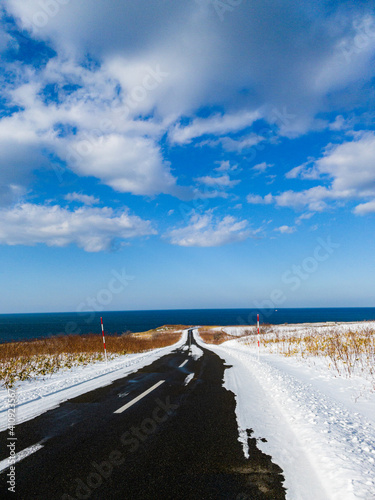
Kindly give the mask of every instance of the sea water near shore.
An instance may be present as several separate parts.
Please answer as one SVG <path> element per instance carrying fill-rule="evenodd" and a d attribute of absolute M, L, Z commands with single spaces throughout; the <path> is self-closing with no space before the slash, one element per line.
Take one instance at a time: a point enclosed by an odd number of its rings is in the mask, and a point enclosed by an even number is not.
<path fill-rule="evenodd" d="M 91 312 L 79 313 L 46 313 L 24 314 L 0 314 L 0 342 L 4 342 L 36 338 L 41 338 L 59 334 L 72 334 L 101 333 L 100 318 L 103 315 L 104 327 L 107 334 L 122 333 L 128 331 L 136 332 L 148 330 L 166 324 L 201 325 L 253 325 L 256 321 L 256 315 L 259 311 L 261 322 L 276 324 L 293 323 L 340 322 L 375 320 L 375 308 L 285 308 L 277 310 L 271 309 L 264 310 L 246 309 L 197 309 L 175 310 Z"/>

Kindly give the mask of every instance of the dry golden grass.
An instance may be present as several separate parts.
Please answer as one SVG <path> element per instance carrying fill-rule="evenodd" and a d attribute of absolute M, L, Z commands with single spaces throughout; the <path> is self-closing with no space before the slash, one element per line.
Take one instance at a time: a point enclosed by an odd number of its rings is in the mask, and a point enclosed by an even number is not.
<path fill-rule="evenodd" d="M 243 335 L 235 336 L 231 335 L 222 330 L 214 330 L 218 327 L 209 327 L 205 326 L 204 328 L 199 328 L 199 334 L 204 342 L 212 344 L 218 345 L 228 340 L 233 340 L 234 338 L 238 338 L 246 336 L 252 334 L 252 330 L 250 328 L 243 331 Z"/>
<path fill-rule="evenodd" d="M 310 328 L 308 332 L 298 332 L 298 330 L 281 333 L 277 328 L 273 328 L 269 335 L 261 336 L 261 345 L 266 348 L 269 352 L 280 354 L 286 356 L 296 356 L 304 359 L 321 357 L 326 359 L 330 368 L 333 368 L 339 375 L 349 377 L 355 374 L 363 374 L 372 378 L 375 377 L 375 330 L 367 327 L 354 331 L 337 328 L 332 328 L 324 332 L 320 332 L 314 328 Z M 244 343 L 250 343 L 250 338 L 249 341 Z"/>
<path fill-rule="evenodd" d="M 0 344 L 0 382 L 2 386 L 11 387 L 18 381 L 29 380 L 36 377 L 50 375 L 59 370 L 98 361 L 103 361 L 104 355 L 102 335 L 91 334 L 87 335 L 67 335 L 29 341 Z M 106 336 L 106 342 L 107 354 L 110 359 L 120 355 L 143 352 L 177 343 L 182 334 L 171 327 L 161 331 L 154 331 L 143 334 L 134 334 Z"/>
<path fill-rule="evenodd" d="M 230 339 L 230 336 L 223 331 L 214 330 L 206 329 L 199 329 L 199 334 L 203 341 L 210 344 L 214 344 L 216 345 L 220 344 L 225 341 Z"/>

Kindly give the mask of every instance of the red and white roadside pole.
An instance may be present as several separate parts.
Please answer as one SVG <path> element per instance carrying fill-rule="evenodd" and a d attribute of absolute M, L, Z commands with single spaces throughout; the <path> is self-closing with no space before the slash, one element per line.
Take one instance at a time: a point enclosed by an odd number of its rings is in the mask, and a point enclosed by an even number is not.
<path fill-rule="evenodd" d="M 258 342 L 257 340 L 258 346 L 258 357 L 259 359 L 260 347 L 260 337 L 259 320 L 259 314 L 257 314 L 257 334 Z"/>
<path fill-rule="evenodd" d="M 106 363 L 108 362 L 107 359 L 106 347 L 105 340 L 104 332 L 103 321 L 102 317 L 99 319 L 101 319 L 101 323 L 102 335 L 104 348 L 105 358 Z"/>

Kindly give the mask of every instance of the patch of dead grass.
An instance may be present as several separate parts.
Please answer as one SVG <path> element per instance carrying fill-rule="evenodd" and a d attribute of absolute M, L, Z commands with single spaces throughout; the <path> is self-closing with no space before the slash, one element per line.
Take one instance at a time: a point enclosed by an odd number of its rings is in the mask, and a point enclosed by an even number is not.
<path fill-rule="evenodd" d="M 17 381 L 29 380 L 41 376 L 51 375 L 61 369 L 104 360 L 102 334 L 90 334 L 88 335 L 62 335 L 41 339 L 0 344 L 0 384 L 6 387 L 12 387 Z M 171 327 L 162 330 L 155 330 L 142 334 L 106 335 L 106 342 L 107 354 L 110 359 L 120 355 L 145 352 L 154 349 L 165 347 L 175 343 L 181 338 L 181 332 Z"/>

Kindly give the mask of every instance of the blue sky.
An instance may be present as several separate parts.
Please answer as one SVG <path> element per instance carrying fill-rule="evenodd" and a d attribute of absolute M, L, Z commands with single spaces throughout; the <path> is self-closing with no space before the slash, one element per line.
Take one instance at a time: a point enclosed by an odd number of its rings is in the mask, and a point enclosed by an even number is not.
<path fill-rule="evenodd" d="M 3 0 L 0 10 L 1 95 L 0 100 L 0 239 L 1 313 L 26 312 L 192 308 L 374 306 L 375 136 L 374 126 L 375 20 L 372 2 L 323 2 L 226 0 L 138 1 Z"/>

